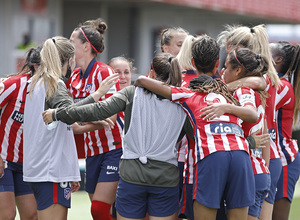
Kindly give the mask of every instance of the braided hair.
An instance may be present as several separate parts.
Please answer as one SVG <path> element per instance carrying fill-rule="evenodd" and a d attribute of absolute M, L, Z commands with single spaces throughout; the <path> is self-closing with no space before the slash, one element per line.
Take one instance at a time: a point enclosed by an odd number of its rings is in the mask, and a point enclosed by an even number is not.
<path fill-rule="evenodd" d="M 239 101 L 234 98 L 228 89 L 227 86 L 222 80 L 218 79 L 214 79 L 208 75 L 202 74 L 197 77 L 192 79 L 189 84 L 189 88 L 193 89 L 191 90 L 193 91 L 201 93 L 214 93 L 222 95 L 229 103 L 234 104 L 239 106 L 240 105 Z"/>

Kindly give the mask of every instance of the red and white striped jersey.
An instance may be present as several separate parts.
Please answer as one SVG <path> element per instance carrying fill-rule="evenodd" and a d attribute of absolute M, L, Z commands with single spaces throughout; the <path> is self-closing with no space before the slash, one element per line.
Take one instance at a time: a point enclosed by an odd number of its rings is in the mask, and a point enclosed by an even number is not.
<path fill-rule="evenodd" d="M 0 83 L 6 80 L 7 79 L 9 78 L 0 78 Z"/>
<path fill-rule="evenodd" d="M 101 83 L 104 79 L 110 75 L 115 74 L 111 67 L 101 62 L 98 62 L 95 57 L 91 62 L 83 75 L 80 68 L 75 69 L 72 74 L 70 78 L 66 84 L 69 91 L 75 102 L 77 102 L 95 92 L 99 87 Z M 92 156 L 107 152 L 112 150 L 122 148 L 122 131 L 117 121 L 114 128 L 110 131 L 106 131 L 105 129 L 101 129 L 96 131 L 88 132 L 84 134 L 85 146 L 85 152 L 86 156 Z M 110 89 L 105 96 L 100 99 L 103 100 L 109 97 L 115 93 L 115 92 L 120 90 L 118 83 Z"/>
<path fill-rule="evenodd" d="M 184 148 L 189 148 L 188 143 L 191 143 L 187 141 L 187 139 L 186 134 L 181 141 L 178 148 L 178 159 L 177 157 L 178 162 L 185 162 L 186 164 L 187 160 L 186 162 L 187 155 L 186 155 L 188 151 Z M 188 70 L 182 73 L 182 85 L 180 86 L 187 88 L 189 84 L 190 80 L 196 77 L 197 77 L 197 73 L 195 71 L 191 70 Z M 193 163 L 190 165 L 193 166 Z"/>
<path fill-rule="evenodd" d="M 213 120 L 203 120 L 200 116 L 201 112 L 199 111 L 203 108 L 208 106 L 207 102 L 208 103 L 228 103 L 226 99 L 222 95 L 213 93 L 203 93 L 193 92 L 189 89 L 185 88 L 171 87 L 172 95 L 172 101 L 180 104 L 187 114 L 194 128 L 194 132 L 196 144 L 196 148 L 194 158 L 194 165 L 200 160 L 213 153 L 217 151 L 224 151 L 243 150 L 249 153 L 248 148 L 248 144 L 245 139 L 240 125 L 239 120 L 235 115 L 225 114 Z"/>
<path fill-rule="evenodd" d="M 276 90 L 275 86 L 272 86 L 270 78 L 267 75 L 266 79 L 267 83 L 267 87 L 264 91 L 268 93 L 268 97 L 266 99 L 266 108 L 265 106 L 266 119 L 268 128 L 268 132 L 270 136 L 270 159 L 280 158 L 279 148 L 278 147 L 276 143 L 277 129 L 277 125 L 275 111 Z"/>
<path fill-rule="evenodd" d="M 293 86 L 285 79 L 281 79 L 282 84 L 279 88 L 277 92 L 276 101 L 276 107 L 277 129 L 278 133 L 277 138 L 277 144 L 281 149 L 281 153 L 280 151 L 281 157 L 282 165 L 285 166 L 293 162 L 297 154 L 298 150 L 297 140 L 292 139 L 292 127 L 293 123 L 294 103 L 295 100 Z"/>
<path fill-rule="evenodd" d="M 117 115 L 117 123 L 116 123 L 121 131 L 122 132 L 122 136 L 124 132 L 123 133 L 124 129 L 124 122 L 125 114 L 123 110 L 121 113 L 120 111 Z"/>
<path fill-rule="evenodd" d="M 189 135 L 186 135 L 187 147 L 185 147 L 185 158 L 184 169 L 183 173 L 184 179 L 183 179 L 185 184 L 193 184 L 194 178 L 194 172 L 195 170 L 193 164 L 194 166 L 194 159 L 193 155 L 195 155 L 195 141 L 194 139 L 189 137 Z"/>
<path fill-rule="evenodd" d="M 26 95 L 27 81 L 30 76 L 27 72 L 26 74 L 10 77 L 0 83 L 0 106 L 2 110 L 0 117 L 0 150 L 2 159 L 13 162 L 23 163 L 23 122 L 25 101 Z"/>
<path fill-rule="evenodd" d="M 186 135 L 185 134 L 179 143 L 177 143 L 178 148 L 178 152 L 177 161 L 180 162 L 185 162 L 186 153 L 186 149 L 184 148 L 188 147 L 187 144 L 188 144 Z"/>
<path fill-rule="evenodd" d="M 187 88 L 191 80 L 192 79 L 196 77 L 197 77 L 197 73 L 195 71 L 191 70 L 187 70 L 186 72 L 182 73 L 182 85 L 180 86 Z"/>
<path fill-rule="evenodd" d="M 251 105 L 257 109 L 258 119 L 259 120 L 255 123 L 251 123 L 243 121 L 242 126 L 242 128 L 244 132 L 245 137 L 246 137 L 257 131 L 261 131 L 258 133 L 261 134 L 264 127 L 265 111 L 265 110 L 261 102 L 261 99 L 258 93 L 247 87 L 241 87 L 234 92 L 233 96 L 240 102 L 241 106 Z M 262 157 L 262 153 L 261 149 L 251 149 L 250 151 L 250 155 L 251 163 L 254 174 L 269 173 L 269 171 L 265 161 Z"/>

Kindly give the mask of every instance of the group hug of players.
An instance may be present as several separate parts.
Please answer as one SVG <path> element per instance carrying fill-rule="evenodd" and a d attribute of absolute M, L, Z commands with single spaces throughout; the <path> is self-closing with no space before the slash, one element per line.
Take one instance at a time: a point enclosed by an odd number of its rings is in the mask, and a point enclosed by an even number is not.
<path fill-rule="evenodd" d="M 104 51 L 104 36 L 107 26 L 101 19 L 84 21 L 76 27 L 69 39 L 58 36 L 47 39 L 43 45 L 29 50 L 21 72 L 2 78 L 0 86 L 0 153 L 0 219 L 14 219 L 17 207 L 22 219 L 67 219 L 67 211 L 70 206 L 71 193 L 79 189 L 80 176 L 74 133 L 84 133 L 86 164 L 85 188 L 91 200 L 91 214 L 94 219 L 202 219 L 287 219 L 295 188 L 300 172 L 300 162 L 297 143 L 292 137 L 292 127 L 298 124 L 300 107 L 298 73 L 300 47 L 284 41 L 269 44 L 265 27 L 228 26 L 226 30 L 220 33 L 217 40 L 207 35 L 193 36 L 182 28 L 167 28 L 161 32 L 161 52 L 154 57 L 147 77 L 141 76 L 131 85 L 132 62 L 124 57 L 113 58 L 108 65 L 97 60 L 97 55 Z"/>

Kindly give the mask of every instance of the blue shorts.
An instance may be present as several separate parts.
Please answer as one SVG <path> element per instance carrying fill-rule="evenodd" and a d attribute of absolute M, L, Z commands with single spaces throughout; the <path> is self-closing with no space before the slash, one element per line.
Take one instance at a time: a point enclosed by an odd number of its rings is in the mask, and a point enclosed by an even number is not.
<path fill-rule="evenodd" d="M 179 192 L 178 187 L 154 187 L 134 184 L 128 183 L 120 179 L 117 191 L 116 202 L 116 209 L 119 214 L 123 217 L 127 218 L 140 219 L 145 217 L 148 211 L 149 216 L 160 217 L 166 217 L 174 214 L 178 210 L 179 206 L 178 197 L 179 199 Z"/>
<path fill-rule="evenodd" d="M 281 173 L 282 167 L 281 159 L 280 158 L 276 158 L 274 159 L 270 159 L 269 169 L 271 177 L 271 183 L 270 190 L 266 199 L 265 199 L 268 203 L 273 204 L 274 204 L 276 192 L 277 184 Z"/>
<path fill-rule="evenodd" d="M 115 201 L 112 205 L 112 218 L 116 219 L 117 217 L 116 206 Z"/>
<path fill-rule="evenodd" d="M 23 181 L 23 165 L 22 163 L 18 163 L 6 161 L 4 162 L 7 162 L 7 167 L 4 171 L 4 175 L 0 178 L 0 192 L 3 192 L 10 191 L 15 193 L 15 196 L 19 196 L 29 194 L 33 194 L 33 193 L 28 183 Z"/>
<path fill-rule="evenodd" d="M 288 198 L 288 199 L 291 203 L 293 198 L 295 187 L 295 186 L 299 177 L 300 171 L 300 158 L 299 153 L 298 153 L 294 161 L 286 166 L 282 167 L 282 170 L 281 175 L 277 184 L 277 191 L 276 195 L 275 200 L 276 201 L 282 198 Z"/>
<path fill-rule="evenodd" d="M 236 150 L 238 151 L 219 151 L 211 154 L 200 161 L 195 166 L 195 173 L 194 182 L 193 199 L 195 199 L 201 204 L 207 207 L 216 209 L 220 208 L 220 203 L 223 197 L 226 201 L 226 204 L 228 209 L 247 207 L 254 204 L 255 198 L 255 188 L 254 177 L 249 155 L 244 151 Z"/>
<path fill-rule="evenodd" d="M 193 184 L 185 184 L 184 183 L 183 188 L 180 201 L 179 216 L 182 217 L 184 216 L 190 220 L 194 220 L 193 205 Z"/>
<path fill-rule="evenodd" d="M 70 208 L 71 195 L 71 183 L 69 182 L 56 183 L 50 182 L 31 182 L 29 183 L 34 193 L 35 198 L 37 203 L 37 210 L 42 210 L 47 208 L 53 204 L 57 203 L 62 205 L 68 208 Z"/>
<path fill-rule="evenodd" d="M 183 185 L 183 178 L 184 166 L 184 162 L 178 162 L 179 176 L 179 197 L 180 195 L 181 196 Z M 180 201 L 180 197 L 179 198 Z"/>
<path fill-rule="evenodd" d="M 96 186 L 98 182 L 114 182 L 119 180 L 119 164 L 120 158 L 122 154 L 122 149 L 117 149 L 104 153 L 89 157 L 86 158 L 86 171 L 85 186 L 85 190 L 89 193 L 94 193 Z"/>
<path fill-rule="evenodd" d="M 256 188 L 255 197 L 255 204 L 249 207 L 248 215 L 250 215 L 259 219 L 260 219 L 260 214 L 263 202 L 265 199 L 268 193 L 270 188 L 271 180 L 270 174 L 264 173 L 260 174 L 254 175 L 255 181 L 255 190 Z"/>

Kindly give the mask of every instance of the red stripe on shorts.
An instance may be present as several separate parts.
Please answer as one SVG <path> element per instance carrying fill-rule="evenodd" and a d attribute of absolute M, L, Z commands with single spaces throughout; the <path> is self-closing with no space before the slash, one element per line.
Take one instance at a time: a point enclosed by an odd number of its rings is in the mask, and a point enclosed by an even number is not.
<path fill-rule="evenodd" d="M 183 201 L 181 214 L 182 213 L 183 215 L 186 209 L 186 202 L 187 198 L 186 200 L 187 188 L 187 184 L 183 184 L 183 189 L 184 193 L 183 194 L 184 196 Z"/>
<path fill-rule="evenodd" d="M 287 193 L 288 183 L 288 167 L 287 165 L 283 167 L 283 197 L 287 198 L 288 197 Z"/>
<path fill-rule="evenodd" d="M 53 183 L 53 203 L 58 203 L 58 196 L 57 198 L 58 192 L 58 183 Z"/>
<path fill-rule="evenodd" d="M 198 180 L 197 182 L 198 178 L 198 165 L 194 166 L 197 168 L 195 169 L 194 170 L 194 188 L 193 199 L 196 199 L 197 189 L 197 184 Z"/>

